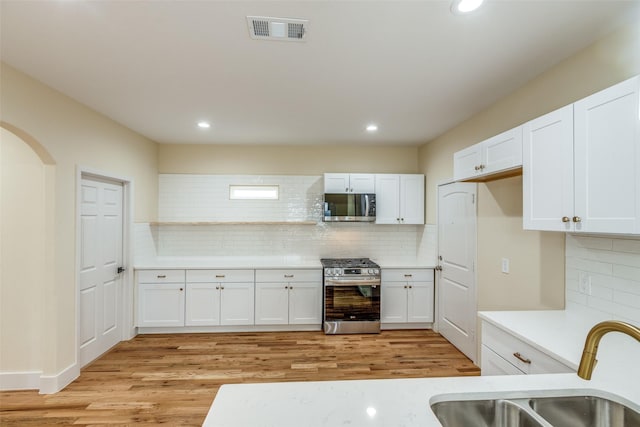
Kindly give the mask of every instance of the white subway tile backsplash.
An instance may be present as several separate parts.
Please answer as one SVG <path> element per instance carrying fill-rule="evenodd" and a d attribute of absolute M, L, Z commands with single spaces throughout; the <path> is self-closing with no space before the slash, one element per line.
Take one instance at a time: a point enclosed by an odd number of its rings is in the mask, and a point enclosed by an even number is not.
<path fill-rule="evenodd" d="M 620 252 L 628 252 L 640 254 L 640 239 L 636 240 L 617 239 L 613 241 L 613 250 Z"/>
<path fill-rule="evenodd" d="M 177 174 L 160 174 L 159 179 L 159 222 L 219 222 L 223 224 L 195 225 L 182 224 L 155 226 L 137 224 L 136 259 L 159 256 L 188 257 L 297 256 L 310 257 L 368 257 L 389 263 L 414 260 L 426 265 L 435 265 L 437 244 L 437 227 L 433 225 L 377 225 L 369 223 L 322 223 L 323 182 L 321 176 L 190 175 Z M 255 185 L 266 184 L 279 186 L 280 200 L 253 201 L 229 200 L 228 186 L 238 184 Z M 316 224 L 236 224 L 241 221 L 254 222 L 310 221 Z"/>
<path fill-rule="evenodd" d="M 568 310 L 578 306 L 586 307 L 606 313 L 613 318 L 640 324 L 640 239 L 588 236 L 567 235 L 566 242 L 566 298 Z M 590 290 L 581 288 L 580 277 L 587 278 L 590 282 Z"/>
<path fill-rule="evenodd" d="M 640 267 L 632 267 L 625 265 L 614 265 L 613 267 L 614 271 L 614 275 L 621 278 L 628 279 L 640 282 Z"/>

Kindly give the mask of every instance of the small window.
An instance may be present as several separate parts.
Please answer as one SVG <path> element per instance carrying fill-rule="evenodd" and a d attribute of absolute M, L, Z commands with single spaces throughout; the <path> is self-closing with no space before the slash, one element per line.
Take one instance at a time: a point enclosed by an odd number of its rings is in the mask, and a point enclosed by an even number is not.
<path fill-rule="evenodd" d="M 279 185 L 230 185 L 230 199 L 235 200 L 279 200 Z"/>

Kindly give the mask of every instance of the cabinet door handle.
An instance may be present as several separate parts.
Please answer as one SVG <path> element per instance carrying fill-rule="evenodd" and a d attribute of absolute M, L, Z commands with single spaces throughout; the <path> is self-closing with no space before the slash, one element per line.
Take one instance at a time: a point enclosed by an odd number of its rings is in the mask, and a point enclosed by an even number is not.
<path fill-rule="evenodd" d="M 294 276 L 293 274 L 287 275 L 289 274 L 285 274 L 284 277 L 287 278 L 293 278 Z"/>
<path fill-rule="evenodd" d="M 181 288 L 179 288 L 180 291 L 184 291 L 183 290 L 182 286 Z"/>
<path fill-rule="evenodd" d="M 480 166 L 477 165 L 473 168 L 477 171 L 480 170 Z"/>
<path fill-rule="evenodd" d="M 221 288 L 218 286 L 217 285 L 215 289 L 218 290 Z"/>
<path fill-rule="evenodd" d="M 161 279 L 166 278 L 166 275 L 157 275 L 157 278 Z"/>
<path fill-rule="evenodd" d="M 581 217 L 577 216 L 574 216 L 572 219 L 574 223 L 580 223 L 581 221 Z"/>
<path fill-rule="evenodd" d="M 565 223 L 566 223 L 570 222 L 570 218 L 566 216 L 563 216 L 562 218 L 562 222 Z"/>
<path fill-rule="evenodd" d="M 221 286 L 220 289 L 223 290 L 224 290 L 224 286 Z"/>
<path fill-rule="evenodd" d="M 524 363 L 529 364 L 531 364 L 531 360 L 522 356 L 519 352 L 515 352 L 514 354 L 513 352 L 513 356 Z"/>
<path fill-rule="evenodd" d="M 406 285 L 404 285 L 404 289 L 407 289 L 409 287 Z"/>
<path fill-rule="evenodd" d="M 412 285 L 409 285 L 409 289 L 412 289 Z"/>

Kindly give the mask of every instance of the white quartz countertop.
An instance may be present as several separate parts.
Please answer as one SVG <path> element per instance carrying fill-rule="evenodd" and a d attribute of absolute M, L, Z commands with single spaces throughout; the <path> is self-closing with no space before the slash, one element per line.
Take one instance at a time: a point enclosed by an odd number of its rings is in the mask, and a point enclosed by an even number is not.
<path fill-rule="evenodd" d="M 337 426 L 364 427 L 378 426 L 393 427 L 441 426 L 429 405 L 444 399 L 460 399 L 462 395 L 467 394 L 466 398 L 475 398 L 576 395 L 592 394 L 608 396 L 612 393 L 632 402 L 640 402 L 640 394 L 637 387 L 614 387 L 606 382 L 586 381 L 573 374 L 555 374 L 549 375 L 466 377 L 444 378 L 340 381 L 225 385 L 221 387 L 203 424 L 206 427 L 333 427 Z"/>
<path fill-rule="evenodd" d="M 570 367 L 577 370 L 579 364 L 584 343 L 588 332 L 596 324 L 609 318 L 603 313 L 574 309 L 569 311 L 563 310 L 535 311 L 495 311 L 479 312 L 480 318 L 508 332 L 552 357 Z"/>
<path fill-rule="evenodd" d="M 583 380 L 575 374 L 528 375 L 341 381 L 225 385 L 220 388 L 203 425 L 207 427 L 239 427 L 276 426 L 283 427 L 372 426 L 397 427 L 426 426 L 441 426 L 429 405 L 441 400 L 508 397 L 580 395 L 616 396 L 640 411 L 640 370 L 635 365 L 640 358 L 640 345 L 631 338 L 619 333 L 606 334 L 600 343 L 597 366 L 590 381 Z M 481 312 L 480 317 L 509 332 L 569 366 L 577 368 L 587 331 L 595 324 L 606 319 L 606 315 L 596 312 L 576 310 L 543 311 Z"/>

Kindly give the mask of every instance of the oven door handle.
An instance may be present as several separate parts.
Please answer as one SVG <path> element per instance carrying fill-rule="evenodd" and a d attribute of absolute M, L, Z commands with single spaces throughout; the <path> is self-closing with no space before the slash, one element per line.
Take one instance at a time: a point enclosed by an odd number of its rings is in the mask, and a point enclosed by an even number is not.
<path fill-rule="evenodd" d="M 325 286 L 377 286 L 382 282 L 378 279 L 370 280 L 337 280 L 339 281 L 333 280 L 325 279 Z"/>

